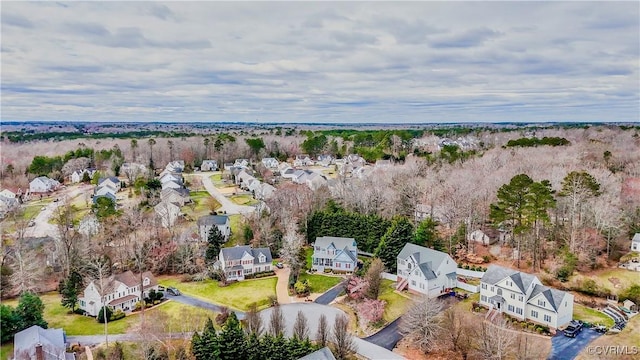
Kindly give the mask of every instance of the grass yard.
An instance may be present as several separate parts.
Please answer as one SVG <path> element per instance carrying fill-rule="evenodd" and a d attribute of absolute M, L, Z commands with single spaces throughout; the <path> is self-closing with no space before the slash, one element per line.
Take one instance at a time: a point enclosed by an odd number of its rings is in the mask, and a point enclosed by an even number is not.
<path fill-rule="evenodd" d="M 244 245 L 244 236 L 243 232 L 244 226 L 244 219 L 242 215 L 238 214 L 229 215 L 230 227 L 231 231 L 231 235 L 228 241 L 224 245 L 224 247 L 229 247 L 237 245 Z"/>
<path fill-rule="evenodd" d="M 246 194 L 242 194 L 244 195 L 234 195 L 228 198 L 236 204 L 241 205 L 245 205 L 249 206 L 254 205 L 258 203 L 258 201 L 252 197 L 253 196 Z"/>
<path fill-rule="evenodd" d="M 299 277 L 299 281 L 306 280 L 310 283 L 312 293 L 323 293 L 336 285 L 342 281 L 343 279 L 339 277 L 327 276 L 322 275 L 314 274 L 301 273 Z"/>
<path fill-rule="evenodd" d="M 312 266 L 312 257 L 314 250 L 312 247 L 307 247 L 309 248 L 305 248 L 305 257 L 306 261 L 305 268 L 306 270 L 310 270 Z"/>
<path fill-rule="evenodd" d="M 408 298 L 395 292 L 394 293 L 396 283 L 391 280 L 382 279 L 381 290 L 379 299 L 387 302 L 387 303 L 383 317 L 386 322 L 390 322 L 394 320 L 403 314 L 411 303 L 411 299 Z"/>
<path fill-rule="evenodd" d="M 590 347 L 599 346 L 627 346 L 630 355 L 625 356 L 612 354 L 607 357 L 600 353 L 589 354 L 587 347 L 575 358 L 580 360 L 603 359 L 637 359 L 637 354 L 633 354 L 631 353 L 633 345 L 637 348 L 640 343 L 640 316 L 634 316 L 627 324 L 625 328 L 618 334 L 600 336 L 589 344 Z"/>
<path fill-rule="evenodd" d="M 193 203 L 189 204 L 186 204 L 182 209 L 183 212 L 195 220 L 197 217 L 208 215 L 213 208 L 214 211 L 220 208 L 221 204 L 206 191 L 196 191 L 190 193 L 190 197 Z"/>
<path fill-rule="evenodd" d="M 13 351 L 14 347 L 13 342 L 7 342 L 9 343 L 3 344 L 0 348 L 0 359 L 3 360 L 7 360 L 11 357 L 13 356 Z"/>
<path fill-rule="evenodd" d="M 273 277 L 253 280 L 249 280 L 233 283 L 225 287 L 219 287 L 217 281 L 211 280 L 207 280 L 200 282 L 193 282 L 183 283 L 178 278 L 172 277 L 160 277 L 159 283 L 166 286 L 172 286 L 177 288 L 185 294 L 228 307 L 245 311 L 249 309 L 250 304 L 255 303 L 261 308 L 267 308 L 270 303 L 269 296 L 276 296 L 276 288 L 277 278 Z"/>
<path fill-rule="evenodd" d="M 476 294 L 470 294 L 468 298 L 464 300 L 456 302 L 458 303 L 454 306 L 456 306 L 468 312 L 470 312 L 471 311 L 473 302 L 479 302 L 480 298 L 480 294 L 478 293 L 474 293 Z"/>
<path fill-rule="evenodd" d="M 602 324 L 608 327 L 613 327 L 614 323 L 613 319 L 601 312 L 579 304 L 575 303 L 574 306 L 573 317 L 580 320 L 594 324 L 597 323 Z"/>
<path fill-rule="evenodd" d="M 61 306 L 60 301 L 60 295 L 56 293 L 47 293 L 40 296 L 45 306 L 44 313 L 44 319 L 47 321 L 50 328 L 64 328 L 68 335 L 91 335 L 104 333 L 104 325 L 97 322 L 95 318 L 74 314 L 68 314 L 68 309 Z M 126 332 L 137 320 L 137 316 L 128 316 L 123 319 L 113 322 L 108 325 L 108 330 L 109 334 L 121 334 Z M 4 300 L 2 303 L 14 307 L 18 304 L 18 299 L 12 299 L 10 300 Z"/>
<path fill-rule="evenodd" d="M 638 282 L 638 274 L 639 273 L 623 269 L 615 268 L 617 269 L 607 269 L 589 274 L 588 275 L 578 274 L 572 277 L 569 284 L 576 284 L 578 281 L 588 279 L 593 279 L 598 285 L 611 290 L 613 294 L 617 294 L 622 290 Z M 620 282 L 620 286 L 615 288 L 614 284 L 609 279 L 616 279 Z"/>

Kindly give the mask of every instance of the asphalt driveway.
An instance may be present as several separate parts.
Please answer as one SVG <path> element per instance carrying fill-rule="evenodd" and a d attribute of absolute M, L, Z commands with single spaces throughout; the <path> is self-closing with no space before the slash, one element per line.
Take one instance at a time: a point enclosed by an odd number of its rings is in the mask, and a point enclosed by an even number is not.
<path fill-rule="evenodd" d="M 398 318 L 382 329 L 373 335 L 362 339 L 382 347 L 388 350 L 392 350 L 401 339 L 402 337 L 399 332 L 398 328 L 399 324 L 401 318 Z"/>
<path fill-rule="evenodd" d="M 345 289 L 346 285 L 346 281 L 344 281 L 330 289 L 315 300 L 315 303 L 324 305 L 328 305 L 329 304 Z"/>
<path fill-rule="evenodd" d="M 556 335 L 552 339 L 551 353 L 548 359 L 551 360 L 571 360 L 577 357 L 577 356 L 588 344 L 601 335 L 601 334 L 589 328 L 585 328 L 574 338 L 566 337 L 562 331 L 558 331 Z"/>

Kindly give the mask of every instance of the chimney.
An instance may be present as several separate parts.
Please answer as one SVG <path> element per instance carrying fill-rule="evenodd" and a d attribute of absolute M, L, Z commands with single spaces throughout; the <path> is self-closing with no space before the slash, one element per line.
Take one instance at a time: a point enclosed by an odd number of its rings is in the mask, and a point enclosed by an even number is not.
<path fill-rule="evenodd" d="M 44 360 L 44 354 L 43 349 L 41 344 L 37 344 L 36 347 L 36 360 Z"/>

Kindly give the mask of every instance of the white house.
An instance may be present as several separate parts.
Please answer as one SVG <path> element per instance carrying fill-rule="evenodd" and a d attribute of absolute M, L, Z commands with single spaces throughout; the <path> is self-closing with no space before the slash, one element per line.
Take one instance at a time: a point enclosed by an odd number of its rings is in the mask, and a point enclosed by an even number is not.
<path fill-rule="evenodd" d="M 354 166 L 355 167 L 363 166 L 367 163 L 366 162 L 362 157 L 357 154 L 350 154 L 343 160 L 345 160 L 345 164 L 350 164 Z"/>
<path fill-rule="evenodd" d="M 218 165 L 216 160 L 203 160 L 200 169 L 202 171 L 215 171 L 218 169 Z"/>
<path fill-rule="evenodd" d="M 8 189 L 2 189 L 4 190 L 0 191 L 0 197 L 8 198 L 13 199 L 17 198 L 16 197 L 16 193 Z"/>
<path fill-rule="evenodd" d="M 174 204 L 167 201 L 160 201 L 154 208 L 156 214 L 160 219 L 163 227 L 168 228 L 173 226 L 177 220 L 177 219 L 180 214 L 180 207 Z"/>
<path fill-rule="evenodd" d="M 121 190 L 121 183 L 119 179 L 116 177 L 111 176 L 113 177 L 100 178 L 98 182 L 98 186 L 110 185 L 111 186 L 116 189 L 116 192 Z"/>
<path fill-rule="evenodd" d="M 434 298 L 446 293 L 451 289 L 457 287 L 457 263 L 446 253 L 427 248 L 413 244 L 407 243 L 400 252 L 397 257 L 397 290 L 404 290 L 406 287 L 411 292 L 424 294 L 430 298 Z"/>
<path fill-rule="evenodd" d="M 148 169 L 147 168 L 144 164 L 134 163 L 123 163 L 121 166 L 120 171 L 121 173 L 126 175 L 129 179 L 134 180 L 139 176 L 148 173 Z"/>
<path fill-rule="evenodd" d="M 265 183 L 261 183 L 259 187 L 254 193 L 255 198 L 259 200 L 264 200 L 269 198 L 273 195 L 276 190 L 277 189 L 273 186 L 269 184 Z"/>
<path fill-rule="evenodd" d="M 326 269 L 334 271 L 347 272 L 354 272 L 357 266 L 357 244 L 354 238 L 330 237 L 317 237 L 314 246 L 314 251 L 312 257 L 312 269 L 323 272 Z"/>
<path fill-rule="evenodd" d="M 227 280 L 244 280 L 246 275 L 255 274 L 272 270 L 272 256 L 269 248 L 252 248 L 249 246 L 236 246 L 234 247 L 222 248 L 219 254 L 219 267 L 225 272 Z"/>
<path fill-rule="evenodd" d="M 116 192 L 117 192 L 116 188 L 109 183 L 105 183 L 95 188 L 94 192 L 94 196 L 102 196 L 107 194 L 111 194 L 115 196 Z"/>
<path fill-rule="evenodd" d="M 296 156 L 294 160 L 294 166 L 306 166 L 313 165 L 314 163 L 310 156 L 305 154 L 300 154 Z"/>
<path fill-rule="evenodd" d="M 254 177 L 244 170 L 242 170 L 235 176 L 235 180 L 236 184 L 240 186 L 241 188 L 246 190 L 250 184 L 251 181 L 256 180 L 255 177 Z"/>
<path fill-rule="evenodd" d="M 631 251 L 634 252 L 640 252 L 640 233 L 635 233 L 635 234 L 632 239 L 631 244 Z"/>
<path fill-rule="evenodd" d="M 536 276 L 496 265 L 491 265 L 481 279 L 480 294 L 480 304 L 493 310 L 504 313 L 522 320 L 530 321 L 554 328 L 559 328 L 564 326 L 572 320 L 574 295 L 542 285 Z"/>
<path fill-rule="evenodd" d="M 74 171 L 71 175 L 71 182 L 73 183 L 77 183 L 81 182 L 83 178 L 85 173 L 87 173 L 90 180 L 91 179 L 92 179 L 96 171 L 95 169 L 91 169 L 87 168 L 89 169 L 78 170 Z"/>
<path fill-rule="evenodd" d="M 97 316 L 104 303 L 113 310 L 131 311 L 135 308 L 135 304 L 147 297 L 150 289 L 158 290 L 158 285 L 156 280 L 151 273 L 147 271 L 142 273 L 142 280 L 139 274 L 135 274 L 129 271 L 123 273 L 110 276 L 103 280 L 103 287 L 104 291 L 101 292 L 100 280 L 92 280 L 87 286 L 84 291 L 83 296 L 79 298 L 80 309 L 84 310 L 88 314 L 92 316 Z M 141 282 L 143 289 L 141 298 Z M 102 293 L 104 300 L 101 297 Z"/>
<path fill-rule="evenodd" d="M 482 229 L 477 229 L 473 231 L 467 235 L 467 240 L 485 245 L 490 245 L 496 243 L 500 238 L 500 234 L 498 230 L 492 228 L 486 227 L 480 228 Z"/>
<path fill-rule="evenodd" d="M 279 163 L 277 159 L 273 158 L 264 158 L 262 159 L 262 163 L 266 168 L 273 169 L 277 169 L 279 165 Z"/>
<path fill-rule="evenodd" d="M 214 226 L 217 226 L 219 230 L 227 240 L 230 235 L 230 222 L 228 216 L 224 215 L 209 215 L 201 217 L 197 220 L 197 224 L 201 241 L 206 242 L 209 234 L 210 229 Z"/>
<path fill-rule="evenodd" d="M 15 334 L 14 339 L 13 359 L 18 360 L 28 359 L 45 360 L 74 360 L 76 355 L 72 352 L 66 354 L 66 337 L 63 329 L 57 328 L 44 329 L 38 325 L 34 325 Z"/>
<path fill-rule="evenodd" d="M 245 168 L 249 166 L 249 162 L 248 159 L 236 159 L 233 166 L 238 167 L 240 167 Z"/>
<path fill-rule="evenodd" d="M 318 160 L 318 164 L 324 167 L 327 167 L 335 163 L 335 160 L 333 156 L 331 155 L 325 154 L 321 154 L 323 155 L 319 155 L 317 159 Z"/>
<path fill-rule="evenodd" d="M 59 182 L 53 179 L 51 179 L 45 176 L 41 176 L 36 178 L 31 181 L 29 189 L 31 193 L 45 193 L 49 192 L 54 191 L 60 186 Z"/>
<path fill-rule="evenodd" d="M 182 189 L 184 186 L 182 182 L 178 180 L 170 180 L 163 183 L 162 182 L 161 189 L 164 190 L 169 188 L 174 189 Z"/>
<path fill-rule="evenodd" d="M 184 160 L 179 160 L 175 161 L 172 161 L 167 164 L 165 168 L 166 171 L 177 173 L 182 173 L 184 170 L 185 164 Z"/>

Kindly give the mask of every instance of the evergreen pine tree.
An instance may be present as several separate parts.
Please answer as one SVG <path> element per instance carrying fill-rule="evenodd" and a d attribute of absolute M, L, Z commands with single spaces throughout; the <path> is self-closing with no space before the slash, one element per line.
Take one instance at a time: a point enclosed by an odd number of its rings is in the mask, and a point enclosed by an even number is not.
<path fill-rule="evenodd" d="M 219 335 L 219 339 L 220 359 L 226 360 L 246 359 L 246 344 L 245 335 L 234 312 L 231 312 Z"/>
<path fill-rule="evenodd" d="M 400 217 L 393 220 L 391 226 L 382 238 L 378 247 L 376 250 L 376 255 L 382 260 L 389 272 L 395 273 L 397 268 L 397 256 L 406 243 L 411 243 L 414 239 L 414 232 L 413 227 L 409 220 L 403 217 Z"/>
<path fill-rule="evenodd" d="M 212 226 L 209 231 L 207 240 L 208 244 L 206 252 L 206 257 L 205 255 L 207 261 L 212 262 L 216 260 L 219 254 L 221 247 L 225 242 L 224 235 L 220 231 L 217 226 Z"/>

